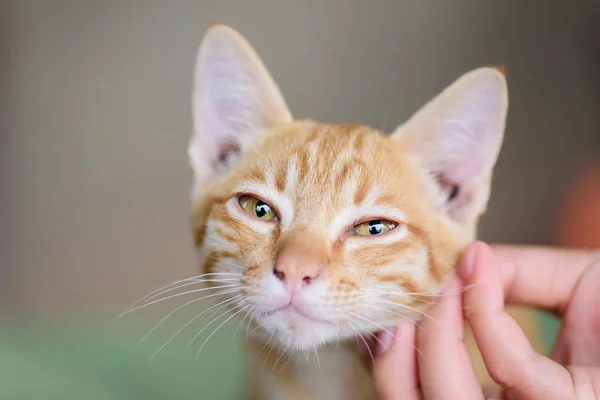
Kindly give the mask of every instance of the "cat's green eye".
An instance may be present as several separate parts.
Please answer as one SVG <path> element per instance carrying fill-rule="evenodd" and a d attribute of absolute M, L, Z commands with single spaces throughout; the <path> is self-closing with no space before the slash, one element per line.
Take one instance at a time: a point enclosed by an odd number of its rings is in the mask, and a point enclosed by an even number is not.
<path fill-rule="evenodd" d="M 395 228 L 397 225 L 396 223 L 386 220 L 372 220 L 361 223 L 355 226 L 352 231 L 355 235 L 362 236 L 368 236 L 379 235 L 387 232 Z"/>
<path fill-rule="evenodd" d="M 246 212 L 254 216 L 267 221 L 273 221 L 279 219 L 274 209 L 269 205 L 263 201 L 252 196 L 244 195 L 239 197 L 239 204 L 242 209 Z"/>

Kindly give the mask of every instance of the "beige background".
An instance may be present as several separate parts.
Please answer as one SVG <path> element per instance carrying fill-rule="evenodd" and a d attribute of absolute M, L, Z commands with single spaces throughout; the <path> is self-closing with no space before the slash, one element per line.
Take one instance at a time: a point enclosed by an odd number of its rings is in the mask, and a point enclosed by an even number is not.
<path fill-rule="evenodd" d="M 489 212 L 480 231 L 486 240 L 549 244 L 561 191 L 579 161 L 600 153 L 600 100 L 599 17 L 597 2 L 374 1 L 155 1 L 22 0 L 2 3 L 0 77 L 3 104 L 0 143 L 0 262 L 0 301 L 18 311 L 52 313 L 109 306 L 119 307 L 165 281 L 193 274 L 195 263 L 187 219 L 190 178 L 185 150 L 191 125 L 189 102 L 194 54 L 211 17 L 235 26 L 254 44 L 282 89 L 294 114 L 331 122 L 356 121 L 389 131 L 462 73 L 480 65 L 507 64 L 511 103 L 505 144 L 498 165 Z"/>

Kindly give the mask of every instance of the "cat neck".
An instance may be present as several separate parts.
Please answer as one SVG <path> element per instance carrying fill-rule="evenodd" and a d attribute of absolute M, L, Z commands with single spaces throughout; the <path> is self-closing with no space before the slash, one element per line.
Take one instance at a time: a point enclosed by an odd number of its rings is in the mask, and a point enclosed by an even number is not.
<path fill-rule="evenodd" d="M 253 376 L 252 381 L 255 391 L 260 391 L 260 398 L 299 398 L 330 399 L 334 398 L 355 399 L 368 399 L 372 398 L 374 391 L 370 374 L 357 349 L 354 340 L 344 341 L 337 343 L 323 346 L 311 351 L 287 351 L 275 346 L 270 347 L 266 342 L 260 339 L 249 339 L 250 367 Z M 278 397 L 277 392 L 283 395 Z M 353 392 L 348 392 L 351 387 Z"/>

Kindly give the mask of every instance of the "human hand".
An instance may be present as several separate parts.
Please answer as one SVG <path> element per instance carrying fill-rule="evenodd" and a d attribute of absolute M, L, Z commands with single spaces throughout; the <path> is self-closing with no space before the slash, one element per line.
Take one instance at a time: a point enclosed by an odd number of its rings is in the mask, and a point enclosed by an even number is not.
<path fill-rule="evenodd" d="M 391 340 L 391 346 L 376 357 L 374 371 L 376 383 L 384 399 L 428 399 L 443 400 L 500 398 L 548 400 L 559 399 L 600 399 L 600 252 L 591 252 L 522 247 L 496 246 L 495 253 L 484 243 L 475 243 L 465 253 L 458 267 L 458 274 L 464 283 L 474 286 L 460 295 L 461 282 L 457 279 L 450 283 L 439 305 L 432 308 L 430 314 L 437 322 L 428 319 L 423 321 L 420 329 L 410 324 L 403 324 L 397 327 L 395 337 Z M 518 325 L 504 310 L 504 302 L 551 310 L 562 317 L 561 329 L 550 359 L 535 352 Z M 463 300 L 464 304 L 464 317 L 470 324 L 488 371 L 501 388 L 501 392 L 491 393 L 478 384 L 464 340 Z"/>

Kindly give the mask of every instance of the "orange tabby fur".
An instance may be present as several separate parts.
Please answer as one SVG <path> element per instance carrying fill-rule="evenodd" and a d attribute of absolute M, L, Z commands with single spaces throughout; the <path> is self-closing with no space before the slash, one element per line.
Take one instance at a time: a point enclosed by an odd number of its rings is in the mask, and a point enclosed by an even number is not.
<path fill-rule="evenodd" d="M 451 275 L 460 253 L 475 239 L 478 219 L 485 210 L 493 164 L 498 151 L 492 150 L 477 184 L 470 192 L 460 194 L 458 205 L 443 205 L 444 192 L 424 160 L 422 124 L 406 124 L 391 136 L 361 125 L 328 125 L 308 120 L 294 121 L 262 64 L 242 37 L 229 27 L 212 25 L 199 51 L 194 102 L 196 128 L 189 152 L 196 175 L 192 197 L 192 226 L 203 272 L 239 274 L 240 289 L 223 297 L 241 295 L 240 300 L 231 302 L 231 311 L 247 319 L 254 331 L 250 339 L 251 371 L 249 397 L 264 399 L 360 399 L 377 398 L 368 372 L 355 349 L 357 337 L 394 325 L 400 319 L 420 320 Z M 222 74 L 229 72 L 231 60 L 240 60 L 241 85 L 248 84 L 248 77 L 259 82 L 251 91 L 261 102 L 248 102 L 235 96 L 225 97 L 229 103 L 211 103 L 211 92 L 223 81 L 234 87 L 236 75 L 221 81 Z M 277 221 L 263 221 L 245 212 L 239 205 L 239 195 L 251 195 L 271 206 L 279 216 Z M 351 234 L 354 225 L 373 218 L 397 221 L 398 227 L 380 236 L 362 237 Z M 306 315 L 292 311 L 279 315 L 278 309 L 286 290 L 272 274 L 281 265 L 286 285 L 297 284 L 296 298 Z M 259 112 L 256 120 L 239 123 L 247 114 L 216 120 L 240 107 Z M 530 315 L 515 311 L 514 315 L 533 338 L 537 334 Z M 467 339 L 482 380 L 488 380 L 471 337 Z M 503 77 L 489 69 L 491 85 L 503 85 Z M 210 145 L 211 133 L 219 143 Z M 218 46 L 228 48 L 222 54 Z M 222 141 L 215 132 L 222 132 Z"/>

